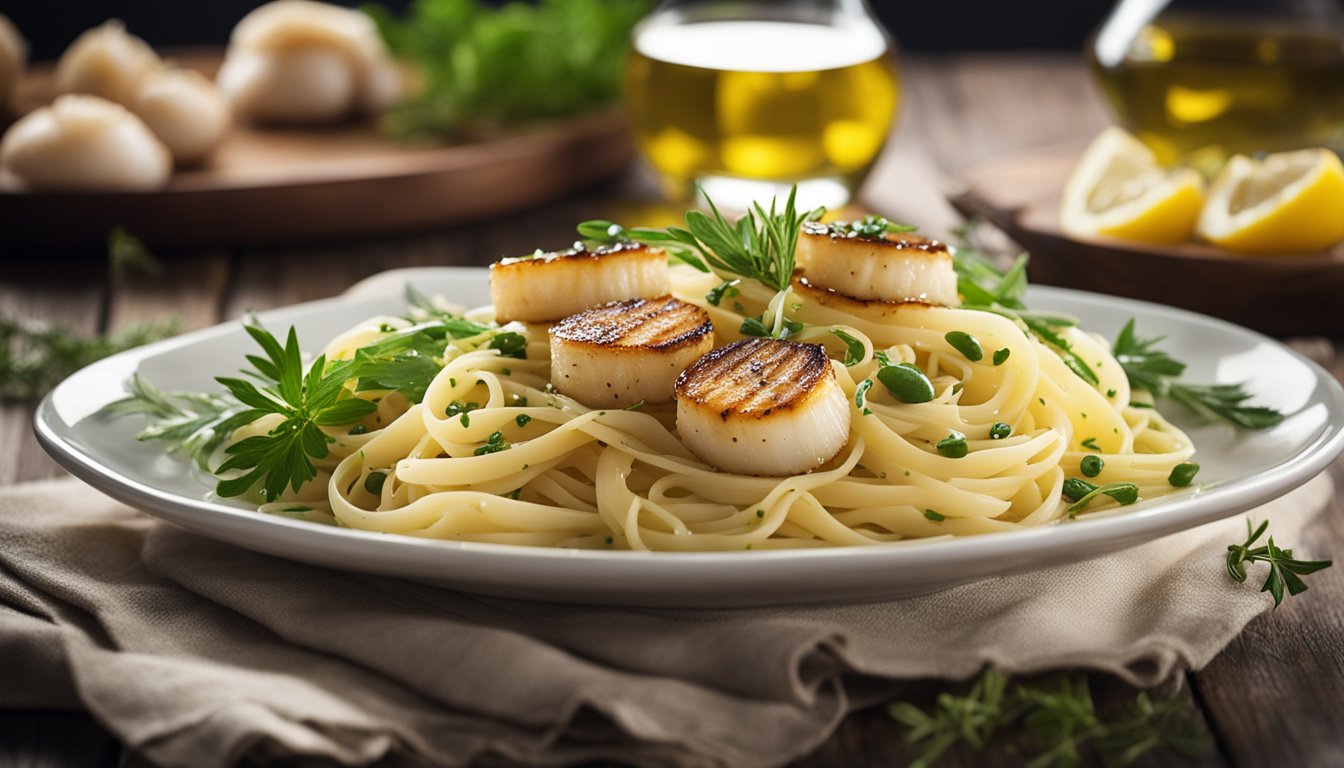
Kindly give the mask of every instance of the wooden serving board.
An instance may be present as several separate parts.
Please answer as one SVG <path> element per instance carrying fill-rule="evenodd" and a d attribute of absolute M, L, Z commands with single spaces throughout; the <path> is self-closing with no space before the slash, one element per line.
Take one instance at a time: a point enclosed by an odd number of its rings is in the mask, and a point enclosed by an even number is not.
<path fill-rule="evenodd" d="M 962 175 L 963 188 L 948 198 L 961 214 L 985 219 L 1005 232 L 1031 254 L 1029 277 L 1035 282 L 1147 300 L 1186 308 L 1232 321 L 1277 336 L 1320 335 L 1344 337 L 1344 245 L 1324 253 L 1250 256 L 1230 253 L 1206 244 L 1192 243 L 1175 246 L 1155 246 L 1108 238 L 1080 239 L 1061 233 L 1058 221 L 1059 200 L 1064 184 L 1083 147 L 1070 146 L 1005 157 L 967 169 Z"/>
<path fill-rule="evenodd" d="M 613 109 L 520 129 L 517 133 L 479 142 L 414 148 L 384 138 L 370 120 L 322 129 L 263 129 L 237 124 L 205 166 L 177 171 L 166 188 L 148 192 L 34 192 L 0 189 L 0 231 L 8 244 L 59 247 L 99 246 L 112 226 L 121 225 L 153 247 L 235 246 L 320 241 L 435 228 L 500 215 L 552 200 L 617 174 L 633 157 L 633 147 L 624 116 Z M 29 109 L 50 101 L 50 69 L 31 72 L 21 85 L 19 104 Z M 179 54 L 174 60 L 212 75 L 221 58 L 217 52 Z"/>

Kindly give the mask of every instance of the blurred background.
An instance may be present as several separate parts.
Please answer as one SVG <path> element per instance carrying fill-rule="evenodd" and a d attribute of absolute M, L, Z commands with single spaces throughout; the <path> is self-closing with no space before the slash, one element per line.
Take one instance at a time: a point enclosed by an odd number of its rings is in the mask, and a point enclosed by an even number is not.
<path fill-rule="evenodd" d="M 868 5 L 907 51 L 1001 50 L 1028 49 L 1080 50 L 1085 38 L 1098 28 L 1113 4 L 1100 0 L 1030 0 L 1010 3 L 999 0 L 953 0 L 949 2 L 899 2 L 895 0 L 874 0 Z M 115 2 L 52 0 L 10 0 L 0 3 L 0 12 L 9 16 L 31 42 L 34 60 L 56 58 L 75 36 L 115 15 L 153 46 L 224 44 L 233 25 L 246 13 L 263 3 L 256 0 L 217 0 L 187 4 L 177 0 L 119 0 Z M 401 11 L 411 0 L 384 0 L 384 5 Z M 337 3 L 353 7 L 359 3 Z"/>

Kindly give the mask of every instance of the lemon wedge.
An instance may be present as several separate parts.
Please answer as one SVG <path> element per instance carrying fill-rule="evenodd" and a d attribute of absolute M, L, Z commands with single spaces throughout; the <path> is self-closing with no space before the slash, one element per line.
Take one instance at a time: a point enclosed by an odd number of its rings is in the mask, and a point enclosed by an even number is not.
<path fill-rule="evenodd" d="M 1065 186 L 1060 213 L 1061 228 L 1066 234 L 1085 237 L 1100 235 L 1151 243 L 1180 243 L 1189 238 L 1199 218 L 1204 199 L 1204 184 L 1201 175 L 1190 169 L 1166 170 L 1158 163 L 1152 151 L 1133 136 L 1121 129 L 1112 127 L 1097 136 L 1082 156 Z"/>
<path fill-rule="evenodd" d="M 1259 161 L 1240 155 L 1233 157 L 1211 185 L 1208 201 L 1198 223 L 1198 233 L 1206 239 L 1228 250 L 1250 252 L 1297 252 L 1323 250 L 1344 239 L 1344 167 L 1336 153 L 1318 148 L 1269 155 Z"/>

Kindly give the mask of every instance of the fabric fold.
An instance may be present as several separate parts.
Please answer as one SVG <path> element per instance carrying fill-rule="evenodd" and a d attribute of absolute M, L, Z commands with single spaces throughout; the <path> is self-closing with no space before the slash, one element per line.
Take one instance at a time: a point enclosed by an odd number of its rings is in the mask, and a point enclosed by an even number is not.
<path fill-rule="evenodd" d="M 158 522 L 71 480 L 0 490 L 0 656 L 20 662 L 0 693 L 0 707 L 85 707 L 129 747 L 160 763 L 220 766 L 247 760 L 320 760 L 355 766 L 391 759 L 411 764 L 466 765 L 479 761 L 550 766 L 600 758 L 647 766 L 779 766 L 822 743 L 854 705 L 875 702 L 902 679 L 969 676 L 987 662 L 1021 674 L 1065 667 L 1099 669 L 1145 686 L 1206 663 L 1270 602 L 1250 585 L 1232 583 L 1221 568 L 1225 546 L 1245 533 L 1239 516 L 1094 560 L 993 579 L 898 602 L 733 610 L 644 610 L 538 603 L 468 595 L 399 580 L 317 568 L 221 544 Z M 1334 493 L 1325 475 L 1251 514 L 1271 517 L 1276 538 L 1306 545 L 1301 532 Z"/>

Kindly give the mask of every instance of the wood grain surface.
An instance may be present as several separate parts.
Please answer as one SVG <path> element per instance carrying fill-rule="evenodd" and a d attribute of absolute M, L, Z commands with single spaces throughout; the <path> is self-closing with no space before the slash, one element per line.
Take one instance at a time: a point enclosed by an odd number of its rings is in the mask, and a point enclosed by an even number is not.
<path fill-rule="evenodd" d="M 365 276 L 394 267 L 426 265 L 483 265 L 497 258 L 570 242 L 575 221 L 598 217 L 655 223 L 669 210 L 654 201 L 651 182 L 638 170 L 617 181 L 524 214 L 416 236 L 270 249 L 231 247 L 214 250 L 161 253 L 163 273 L 110 280 L 101 253 L 53 255 L 34 251 L 0 261 L 0 310 L 42 318 L 85 332 L 120 328 L 139 319 L 176 314 L 186 329 L 235 318 L 244 312 L 334 295 Z M 1072 57 L 993 55 L 907 60 L 904 113 L 892 145 L 865 190 L 864 206 L 940 236 L 961 219 L 941 199 L 949 178 L 971 166 L 1008 153 L 1085 140 L 1107 123 L 1079 60 Z M 1171 682 L 1211 731 L 1213 746 L 1203 766 L 1341 766 L 1344 758 L 1344 566 L 1313 575 L 1309 592 L 1260 617 L 1205 669 Z M 0 767 L 144 765 L 140 757 L 125 754 L 91 718 L 77 712 L 0 712 Z M 876 706 L 851 715 L 832 738 L 799 766 L 901 766 L 912 756 L 897 725 Z M 27 406 L 0 407 L 0 482 L 10 483 L 53 476 L 59 471 L 32 439 Z M 1344 551 L 1344 518 L 1337 502 L 1312 532 L 1310 544 L 1315 555 L 1338 558 Z M 1022 765 L 1022 751 L 984 753 L 949 751 L 940 766 Z M 1114 710 L 1132 699 L 1135 691 L 1113 679 L 1094 674 L 1091 686 L 1100 710 Z M 1344 376 L 1344 361 L 1329 338 L 1293 339 L 1295 348 Z M 945 683 L 915 680 L 902 688 L 901 698 L 931 704 Z M 1145 759 L 1140 765 L 1189 765 L 1172 754 Z M 1024 749 L 1025 733 L 1008 739 Z M 1344 483 L 1344 473 L 1337 464 L 1331 472 Z"/>

